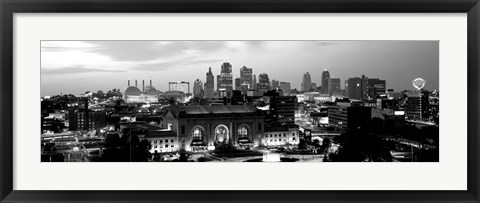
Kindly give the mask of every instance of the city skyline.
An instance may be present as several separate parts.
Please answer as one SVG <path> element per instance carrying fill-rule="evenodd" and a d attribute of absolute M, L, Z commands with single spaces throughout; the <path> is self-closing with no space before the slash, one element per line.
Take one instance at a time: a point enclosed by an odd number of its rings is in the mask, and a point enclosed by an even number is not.
<path fill-rule="evenodd" d="M 411 81 L 419 76 L 427 81 L 425 88 L 430 90 L 439 89 L 438 46 L 438 41 L 42 41 L 41 86 L 41 96 L 64 94 L 80 94 L 86 91 L 108 90 L 116 88 L 123 91 L 127 86 L 126 80 L 147 80 L 152 77 L 154 87 L 161 91 L 168 91 L 168 82 L 177 81 L 186 81 L 192 84 L 197 78 L 206 83 L 205 74 L 211 66 L 213 75 L 219 75 L 222 63 L 227 60 L 231 63 L 233 79 L 240 78 L 240 69 L 245 66 L 253 69 L 253 74 L 257 76 L 265 72 L 271 81 L 289 82 L 292 89 L 301 90 L 302 77 L 304 73 L 310 72 L 312 83 L 322 84 L 321 75 L 324 69 L 328 70 L 331 78 L 340 78 L 342 90 L 345 80 L 363 75 L 372 78 L 380 78 L 386 81 L 387 89 L 395 89 L 395 91 L 412 90 Z"/>

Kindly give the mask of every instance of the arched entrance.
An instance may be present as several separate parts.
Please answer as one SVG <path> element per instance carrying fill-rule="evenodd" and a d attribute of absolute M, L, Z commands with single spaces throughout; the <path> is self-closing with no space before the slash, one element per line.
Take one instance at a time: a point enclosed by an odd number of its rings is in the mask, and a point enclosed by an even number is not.
<path fill-rule="evenodd" d="M 204 128 L 200 126 L 196 126 L 192 128 L 191 134 L 192 138 L 192 142 L 190 144 L 192 151 L 203 151 L 207 150 L 206 138 L 206 134 Z"/>
<path fill-rule="evenodd" d="M 238 127 L 237 132 L 238 138 L 237 142 L 239 147 L 241 148 L 245 148 L 245 149 L 250 147 L 253 146 L 252 137 L 252 131 L 251 131 L 249 126 L 245 124 L 243 124 Z"/>
<path fill-rule="evenodd" d="M 215 143 L 228 143 L 229 137 L 229 130 L 227 126 L 222 124 L 216 127 L 214 132 L 215 134 Z"/>

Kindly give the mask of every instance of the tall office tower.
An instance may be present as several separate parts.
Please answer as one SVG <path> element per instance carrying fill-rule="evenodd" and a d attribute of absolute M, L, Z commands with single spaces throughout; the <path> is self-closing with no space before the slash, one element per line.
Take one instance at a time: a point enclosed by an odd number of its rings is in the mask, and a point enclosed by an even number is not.
<path fill-rule="evenodd" d="M 243 66 L 240 70 L 240 83 L 242 88 L 240 89 L 245 90 L 252 89 L 253 87 L 253 80 L 252 73 L 253 75 L 253 70 L 252 68 L 248 68 L 245 66 Z"/>
<path fill-rule="evenodd" d="M 253 80 L 253 89 L 256 90 L 257 90 L 257 79 L 255 74 L 254 73 Z"/>
<path fill-rule="evenodd" d="M 181 82 L 169 82 L 169 91 L 180 91 L 186 94 L 189 94 L 190 92 L 190 83 L 188 82 L 183 81 Z"/>
<path fill-rule="evenodd" d="M 384 80 L 379 79 L 375 78 L 371 78 L 369 79 L 368 80 L 368 88 L 367 86 L 368 95 L 369 99 L 375 99 L 380 98 L 380 95 L 384 95 L 386 92 L 386 81 Z"/>
<path fill-rule="evenodd" d="M 241 90 L 241 79 L 239 78 L 235 78 L 235 88 L 233 89 L 237 90 Z"/>
<path fill-rule="evenodd" d="M 232 69 L 232 67 L 230 63 L 228 62 L 224 62 L 221 66 L 221 74 L 219 75 L 217 80 L 219 83 L 217 86 L 217 91 L 221 91 L 220 90 L 227 92 L 227 95 L 232 93 L 233 88 Z"/>
<path fill-rule="evenodd" d="M 193 93 L 194 97 L 202 98 L 204 97 L 204 93 L 203 84 L 201 80 L 197 79 L 194 82 Z"/>
<path fill-rule="evenodd" d="M 351 99 L 359 99 L 357 100 L 367 99 L 368 95 L 368 89 L 367 91 L 368 82 L 368 78 L 363 75 L 360 77 L 349 78 L 347 84 L 346 83 L 346 88 L 348 93 L 348 97 Z"/>
<path fill-rule="evenodd" d="M 311 77 L 309 73 L 310 72 L 306 72 L 303 76 L 302 85 L 301 90 L 305 92 L 308 92 L 310 90 L 311 86 Z"/>
<path fill-rule="evenodd" d="M 341 83 L 339 78 L 330 78 L 328 82 L 328 93 L 331 97 L 334 94 L 339 93 L 341 88 L 340 89 L 341 85 L 340 83 Z"/>
<path fill-rule="evenodd" d="M 283 92 L 284 96 L 290 96 L 291 92 L 291 84 L 288 82 L 280 82 L 280 88 Z"/>
<path fill-rule="evenodd" d="M 325 69 L 322 73 L 321 82 L 322 90 L 321 88 L 321 93 L 326 94 L 329 92 L 328 89 L 328 84 L 330 77 L 329 71 Z"/>
<path fill-rule="evenodd" d="M 270 81 L 268 77 L 268 74 L 264 73 L 263 73 L 259 75 L 259 79 L 258 90 L 264 92 L 268 92 L 266 91 L 270 90 Z"/>
<path fill-rule="evenodd" d="M 407 119 L 428 121 L 429 117 L 429 92 L 424 90 L 421 90 L 417 91 L 408 93 L 407 102 Z"/>
<path fill-rule="evenodd" d="M 211 67 L 209 67 L 209 71 L 206 74 L 206 83 L 204 84 L 205 88 L 205 90 L 204 97 L 208 99 L 213 98 L 214 96 L 214 76 L 211 70 Z"/>
<path fill-rule="evenodd" d="M 273 90 L 274 90 L 278 88 L 280 88 L 280 81 L 274 80 L 272 78 L 272 86 L 271 86 Z"/>

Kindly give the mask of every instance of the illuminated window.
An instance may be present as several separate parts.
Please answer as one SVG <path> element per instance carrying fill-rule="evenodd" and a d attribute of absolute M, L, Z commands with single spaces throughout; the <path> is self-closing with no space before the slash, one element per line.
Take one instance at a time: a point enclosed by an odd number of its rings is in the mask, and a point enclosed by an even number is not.
<path fill-rule="evenodd" d="M 239 137 L 248 137 L 248 131 L 246 127 L 245 126 L 241 126 L 238 130 L 238 133 Z"/>
<path fill-rule="evenodd" d="M 198 128 L 194 128 L 192 133 L 193 137 L 193 140 L 202 140 L 202 131 L 201 129 L 197 127 Z"/>

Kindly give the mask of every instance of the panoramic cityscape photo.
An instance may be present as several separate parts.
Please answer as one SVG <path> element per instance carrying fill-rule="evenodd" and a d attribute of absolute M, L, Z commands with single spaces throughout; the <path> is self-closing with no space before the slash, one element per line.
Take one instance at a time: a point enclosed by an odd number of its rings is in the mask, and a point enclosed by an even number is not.
<path fill-rule="evenodd" d="M 41 41 L 41 139 L 41 162 L 293 162 L 439 162 L 439 41 L 142 41 L 126 41 Z"/>

